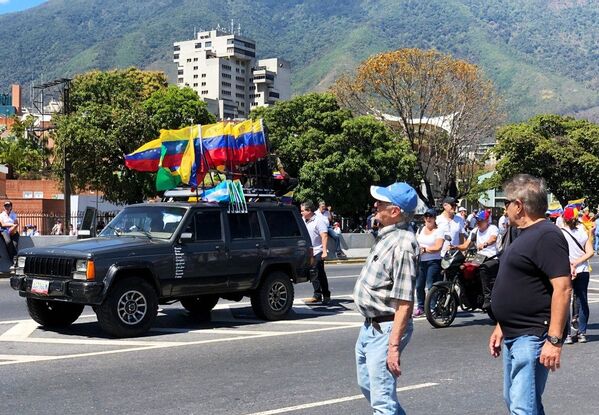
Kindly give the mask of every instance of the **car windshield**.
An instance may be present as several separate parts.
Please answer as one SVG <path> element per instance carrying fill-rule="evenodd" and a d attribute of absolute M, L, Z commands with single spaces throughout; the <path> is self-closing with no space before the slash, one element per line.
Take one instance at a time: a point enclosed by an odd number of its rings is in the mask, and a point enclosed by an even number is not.
<path fill-rule="evenodd" d="M 129 207 L 120 212 L 102 231 L 98 236 L 105 237 L 136 236 L 145 236 L 151 239 L 170 239 L 181 221 L 186 212 L 185 208 L 176 207 L 154 206 L 149 205 L 141 207 Z"/>

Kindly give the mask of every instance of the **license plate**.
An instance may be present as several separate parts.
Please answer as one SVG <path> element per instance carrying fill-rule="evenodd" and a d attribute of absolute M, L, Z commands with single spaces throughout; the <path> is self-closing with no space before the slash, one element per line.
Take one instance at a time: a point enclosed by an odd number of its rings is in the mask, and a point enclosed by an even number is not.
<path fill-rule="evenodd" d="M 48 294 L 49 285 L 49 281 L 47 280 L 43 280 L 35 279 L 32 281 L 31 292 L 34 293 L 46 295 Z"/>

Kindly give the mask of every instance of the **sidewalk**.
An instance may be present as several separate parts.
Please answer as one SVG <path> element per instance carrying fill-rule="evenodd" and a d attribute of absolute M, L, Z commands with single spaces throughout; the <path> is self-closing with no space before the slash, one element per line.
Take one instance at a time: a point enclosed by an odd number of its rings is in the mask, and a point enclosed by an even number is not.
<path fill-rule="evenodd" d="M 329 251 L 331 257 L 326 259 L 325 262 L 327 264 L 349 264 L 364 263 L 370 251 L 370 248 L 353 248 L 349 249 L 344 249 L 343 251 L 346 255 L 348 259 L 339 259 L 333 252 Z"/>

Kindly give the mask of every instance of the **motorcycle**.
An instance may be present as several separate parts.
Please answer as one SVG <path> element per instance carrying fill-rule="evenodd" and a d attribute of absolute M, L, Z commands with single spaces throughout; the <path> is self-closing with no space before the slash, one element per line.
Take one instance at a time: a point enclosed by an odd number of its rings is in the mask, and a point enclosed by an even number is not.
<path fill-rule="evenodd" d="M 482 309 L 484 298 L 478 269 L 486 257 L 476 253 L 476 249 L 470 247 L 465 254 L 456 249 L 450 249 L 442 259 L 441 266 L 443 281 L 435 282 L 425 297 L 424 311 L 427 319 L 432 326 L 436 328 L 448 327 L 452 324 L 456 316 L 459 306 L 465 311 L 473 311 L 477 309 Z M 486 311 L 490 318 L 495 321 L 492 311 L 488 309 Z"/>

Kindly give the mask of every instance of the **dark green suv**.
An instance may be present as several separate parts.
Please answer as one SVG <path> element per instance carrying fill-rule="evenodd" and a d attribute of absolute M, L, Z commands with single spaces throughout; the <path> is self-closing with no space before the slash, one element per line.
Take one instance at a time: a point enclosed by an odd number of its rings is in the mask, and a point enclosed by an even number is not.
<path fill-rule="evenodd" d="M 20 251 L 11 272 L 11 286 L 26 298 L 29 313 L 36 322 L 47 327 L 63 327 L 71 324 L 79 317 L 85 305 L 92 305 L 102 329 L 115 337 L 137 336 L 148 330 L 156 317 L 158 305 L 178 301 L 191 313 L 199 315 L 209 313 L 221 298 L 237 301 L 248 295 L 257 317 L 269 320 L 282 319 L 291 309 L 294 298 L 293 284 L 308 281 L 312 251 L 308 233 L 295 206 L 274 203 L 248 204 L 246 213 L 228 213 L 226 205 L 174 202 L 143 204 L 128 206 L 111 221 L 97 238 L 87 239 L 52 247 L 24 249 Z"/>

